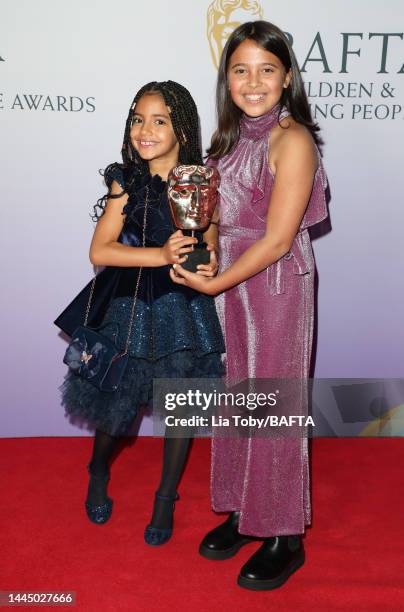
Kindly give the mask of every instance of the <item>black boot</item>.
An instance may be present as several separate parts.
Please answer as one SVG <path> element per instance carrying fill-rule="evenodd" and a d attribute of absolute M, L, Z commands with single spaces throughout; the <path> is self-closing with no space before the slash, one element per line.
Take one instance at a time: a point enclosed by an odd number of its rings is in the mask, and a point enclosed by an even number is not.
<path fill-rule="evenodd" d="M 239 550 L 245 544 L 259 540 L 259 539 L 252 536 L 243 535 L 238 532 L 239 512 L 231 512 L 226 521 L 211 531 L 205 536 L 200 545 L 199 552 L 203 557 L 212 560 L 224 560 L 233 557 Z"/>
<path fill-rule="evenodd" d="M 294 572 L 303 565 L 305 558 L 303 544 L 300 536 L 296 535 L 294 536 L 278 536 L 266 539 L 263 544 L 247 562 L 242 568 L 238 578 L 238 586 L 252 590 L 270 590 L 281 586 L 290 576 Z"/>

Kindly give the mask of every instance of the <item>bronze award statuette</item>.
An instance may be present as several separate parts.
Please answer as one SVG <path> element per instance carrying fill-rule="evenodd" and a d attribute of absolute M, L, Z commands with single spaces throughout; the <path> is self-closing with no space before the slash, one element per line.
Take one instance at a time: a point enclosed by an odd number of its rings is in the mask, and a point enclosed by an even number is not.
<path fill-rule="evenodd" d="M 191 230 L 193 237 L 195 230 L 199 231 L 207 229 L 215 210 L 217 199 L 217 189 L 220 183 L 220 177 L 216 168 L 200 165 L 179 165 L 172 169 L 168 176 L 168 198 L 175 226 L 182 230 Z M 206 243 L 197 243 L 193 251 L 188 253 L 188 260 L 180 265 L 184 268 L 195 273 L 198 264 L 208 264 L 210 260 L 210 253 L 206 248 Z"/>

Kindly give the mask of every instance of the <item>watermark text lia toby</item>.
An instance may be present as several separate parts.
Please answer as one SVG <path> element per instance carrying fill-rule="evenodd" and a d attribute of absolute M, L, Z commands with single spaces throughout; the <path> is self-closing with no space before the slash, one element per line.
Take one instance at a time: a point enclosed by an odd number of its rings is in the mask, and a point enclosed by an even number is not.
<path fill-rule="evenodd" d="M 246 416 L 238 415 L 232 415 L 229 417 L 224 417 L 220 415 L 213 415 L 207 416 L 197 415 L 193 415 L 189 417 L 176 417 L 173 415 L 166 416 L 164 422 L 167 427 L 210 427 L 214 428 L 227 427 L 254 428 L 259 429 L 282 427 L 304 427 L 315 426 L 314 420 L 311 416 L 297 415 L 280 416 L 274 415 L 268 415 L 262 418 L 255 417 L 250 414 Z"/>

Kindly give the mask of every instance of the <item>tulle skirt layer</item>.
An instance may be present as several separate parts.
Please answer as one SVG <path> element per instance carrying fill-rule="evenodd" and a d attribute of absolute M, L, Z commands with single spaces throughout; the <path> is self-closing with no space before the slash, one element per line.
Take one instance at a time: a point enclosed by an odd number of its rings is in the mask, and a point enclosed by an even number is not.
<path fill-rule="evenodd" d="M 115 436 L 124 435 L 128 433 L 140 407 L 149 403 L 152 399 L 153 378 L 221 378 L 224 370 L 219 352 L 214 352 L 204 355 L 199 355 L 193 350 L 182 350 L 170 354 L 155 361 L 151 361 L 140 358 L 130 358 L 118 390 L 112 393 L 100 391 L 90 383 L 69 371 L 61 387 L 62 403 L 67 415 L 87 420 L 93 427 Z"/>

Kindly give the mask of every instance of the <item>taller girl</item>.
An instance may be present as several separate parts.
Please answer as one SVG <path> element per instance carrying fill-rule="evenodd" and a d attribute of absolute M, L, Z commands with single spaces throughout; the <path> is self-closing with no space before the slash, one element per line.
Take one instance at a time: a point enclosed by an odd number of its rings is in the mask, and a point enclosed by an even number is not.
<path fill-rule="evenodd" d="M 315 266 L 308 228 L 326 218 L 327 209 L 325 197 L 326 179 L 317 147 L 319 129 L 313 122 L 296 59 L 287 39 L 280 29 L 268 22 L 257 21 L 243 24 L 233 32 L 224 49 L 218 73 L 217 96 L 218 124 L 209 152 L 211 163 L 216 163 L 221 176 L 219 215 L 219 239 L 220 273 L 216 278 L 205 278 L 186 272 L 178 263 L 170 274 L 173 280 L 212 295 L 221 294 L 217 301 L 226 343 L 227 359 L 227 379 L 231 382 L 249 378 L 285 378 L 306 379 L 309 373 L 314 321 L 314 288 Z M 200 548 L 201 554 L 210 559 L 224 559 L 233 556 L 241 546 L 258 538 L 264 540 L 262 545 L 241 570 L 238 580 L 240 586 L 256 590 L 272 589 L 282 584 L 305 561 L 301 535 L 310 521 L 309 469 L 307 440 L 305 436 L 277 438 L 215 438 L 212 449 L 212 506 L 215 511 L 231 513 L 226 521 L 205 537 Z M 302 403 L 294 414 L 307 410 L 303 396 Z"/>

